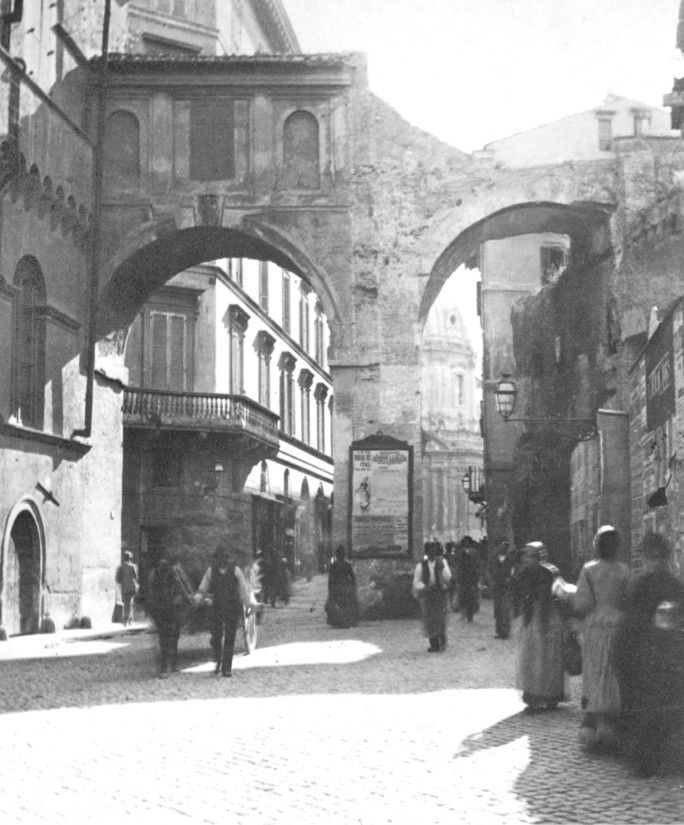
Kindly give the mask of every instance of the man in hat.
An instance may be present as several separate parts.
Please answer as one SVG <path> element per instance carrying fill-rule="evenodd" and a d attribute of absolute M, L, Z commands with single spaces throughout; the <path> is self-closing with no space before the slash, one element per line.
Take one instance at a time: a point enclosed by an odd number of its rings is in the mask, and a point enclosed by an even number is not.
<path fill-rule="evenodd" d="M 492 588 L 496 638 L 505 639 L 509 638 L 511 629 L 511 603 L 510 588 L 513 569 L 513 565 L 509 549 L 509 543 L 507 539 L 501 537 L 497 542 L 490 563 L 490 577 Z"/>
<path fill-rule="evenodd" d="M 125 551 L 123 555 L 123 560 L 116 570 L 115 581 L 120 587 L 123 606 L 123 624 L 126 626 L 130 624 L 132 620 L 132 606 L 133 600 L 138 591 L 139 582 L 137 566 L 133 563 L 131 552 Z"/>
<path fill-rule="evenodd" d="M 198 602 L 210 598 L 212 606 L 212 619 L 211 642 L 216 663 L 215 674 L 221 673 L 225 677 L 232 677 L 232 663 L 236 631 L 243 614 L 243 607 L 249 609 L 257 604 L 251 593 L 241 569 L 234 561 L 234 555 L 225 544 L 219 544 L 214 552 L 211 566 L 207 570 L 199 586 L 196 598 Z"/>

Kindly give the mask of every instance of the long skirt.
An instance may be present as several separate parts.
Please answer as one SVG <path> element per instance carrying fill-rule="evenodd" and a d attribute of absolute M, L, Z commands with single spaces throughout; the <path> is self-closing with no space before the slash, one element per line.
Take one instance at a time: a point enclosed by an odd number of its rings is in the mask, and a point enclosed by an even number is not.
<path fill-rule="evenodd" d="M 532 617 L 527 625 L 521 618 L 517 638 L 516 685 L 523 693 L 523 701 L 528 704 L 555 704 L 567 699 L 566 682 L 562 657 L 562 621 L 560 615 L 552 608 L 544 622 L 539 613 L 540 608 L 536 607 Z"/>
<path fill-rule="evenodd" d="M 622 705 L 618 680 L 613 663 L 613 644 L 618 628 L 618 624 L 593 624 L 588 621 L 584 625 L 582 657 L 582 707 L 587 713 L 618 714 Z"/>
<path fill-rule="evenodd" d="M 327 623 L 334 627 L 347 628 L 358 625 L 359 616 L 359 605 L 355 585 L 351 583 L 340 583 L 332 586 L 329 590 L 328 598 L 325 605 L 325 609 L 327 616 Z"/>
<path fill-rule="evenodd" d="M 444 637 L 446 633 L 447 608 L 448 604 L 448 594 L 440 588 L 434 587 L 425 588 L 421 601 L 424 635 L 429 638 L 440 637 Z"/>

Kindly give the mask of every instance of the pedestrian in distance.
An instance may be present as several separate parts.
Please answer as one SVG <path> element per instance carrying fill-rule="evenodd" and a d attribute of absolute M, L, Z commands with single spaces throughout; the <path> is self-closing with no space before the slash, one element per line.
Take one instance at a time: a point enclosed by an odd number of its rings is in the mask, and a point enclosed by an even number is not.
<path fill-rule="evenodd" d="M 128 626 L 132 620 L 132 610 L 134 598 L 138 592 L 139 588 L 138 567 L 133 563 L 131 552 L 125 551 L 123 555 L 123 561 L 117 568 L 115 575 L 115 581 L 120 588 L 123 607 L 123 622 L 124 626 Z"/>
<path fill-rule="evenodd" d="M 357 625 L 359 618 L 359 607 L 356 588 L 356 578 L 351 564 L 345 558 L 346 552 L 345 547 L 341 544 L 336 551 L 335 558 L 330 567 L 328 581 L 328 596 L 325 606 L 328 625 L 339 628 L 349 628 Z"/>
<path fill-rule="evenodd" d="M 680 745 L 684 718 L 684 585 L 672 572 L 672 548 L 662 535 L 650 533 L 643 540 L 645 571 L 634 580 L 629 592 L 623 623 L 615 638 L 614 659 L 619 681 L 622 702 L 625 752 L 637 775 L 647 777 L 655 775 L 672 754 L 671 746 Z"/>
<path fill-rule="evenodd" d="M 474 615 L 479 611 L 479 595 L 480 563 L 479 548 L 477 543 L 471 536 L 465 536 L 461 541 L 457 564 L 459 610 L 468 623 L 472 623 Z"/>
<path fill-rule="evenodd" d="M 179 638 L 184 620 L 193 602 L 193 590 L 190 582 L 176 557 L 172 557 L 166 552 L 161 555 L 152 573 L 148 588 L 147 609 L 153 620 L 158 635 L 160 654 L 159 678 L 167 678 L 169 666 L 172 672 L 177 672 Z"/>
<path fill-rule="evenodd" d="M 428 652 L 442 652 L 447 646 L 447 608 L 448 600 L 447 593 L 451 579 L 449 567 L 442 555 L 442 548 L 440 542 L 426 542 L 425 547 L 425 558 L 415 566 L 412 590 L 414 597 L 420 602 L 422 614 L 424 632 L 429 640 Z"/>
<path fill-rule="evenodd" d="M 217 546 L 212 558 L 212 563 L 205 573 L 195 597 L 197 602 L 209 601 L 212 607 L 211 640 L 215 664 L 215 673 L 227 677 L 232 677 L 232 663 L 237 629 L 244 616 L 244 610 L 252 610 L 257 606 L 257 602 L 249 588 L 243 573 L 235 561 L 235 553 L 222 543 Z"/>
<path fill-rule="evenodd" d="M 448 602 L 452 611 L 458 612 L 458 599 L 457 574 L 458 564 L 457 566 L 458 546 L 454 541 L 449 541 L 444 545 L 445 553 L 445 559 L 449 567 L 451 578 L 448 591 Z"/>
<path fill-rule="evenodd" d="M 630 575 L 628 567 L 618 560 L 619 536 L 614 527 L 604 524 L 596 533 L 593 543 L 595 558 L 585 563 L 580 572 L 574 604 L 576 613 L 583 618 L 582 681 L 582 707 L 584 714 L 579 734 L 580 744 L 588 750 L 612 751 L 618 746 L 617 724 L 621 706 L 620 690 L 613 659 L 613 642 L 622 623 L 627 598 Z"/>
<path fill-rule="evenodd" d="M 495 624 L 495 637 L 501 639 L 508 639 L 511 631 L 512 611 L 510 587 L 513 573 L 513 561 L 512 556 L 509 552 L 509 543 L 507 539 L 501 538 L 496 542 L 489 566 Z"/>
<path fill-rule="evenodd" d="M 514 604 L 516 615 L 520 616 L 516 654 L 516 685 L 522 692 L 522 699 L 530 711 L 555 710 L 559 703 L 567 700 L 567 693 L 562 650 L 563 630 L 563 615 L 556 595 L 574 587 L 565 583 L 556 567 L 548 561 L 548 550 L 542 542 L 530 542 L 522 548 L 522 556 L 514 581 Z"/>

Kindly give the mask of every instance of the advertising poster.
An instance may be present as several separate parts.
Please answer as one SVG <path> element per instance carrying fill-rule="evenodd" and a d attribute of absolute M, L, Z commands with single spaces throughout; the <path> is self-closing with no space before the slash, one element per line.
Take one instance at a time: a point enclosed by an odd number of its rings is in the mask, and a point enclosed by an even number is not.
<path fill-rule="evenodd" d="M 352 448 L 350 465 L 351 479 L 350 523 L 352 552 L 356 555 L 389 555 L 410 553 L 411 543 L 411 506 L 410 495 L 411 451 L 405 446 L 397 449 Z"/>

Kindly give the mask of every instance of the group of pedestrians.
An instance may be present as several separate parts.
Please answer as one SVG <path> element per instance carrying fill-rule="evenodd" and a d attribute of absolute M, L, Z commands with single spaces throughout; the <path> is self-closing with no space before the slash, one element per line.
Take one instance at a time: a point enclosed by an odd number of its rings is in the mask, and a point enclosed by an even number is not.
<path fill-rule="evenodd" d="M 582 720 L 578 739 L 585 750 L 624 754 L 639 775 L 652 776 L 668 755 L 668 744 L 679 737 L 684 719 L 684 636 L 681 623 L 684 606 L 684 586 L 668 569 L 672 556 L 670 546 L 662 536 L 650 533 L 644 541 L 645 571 L 635 576 L 618 558 L 620 536 L 611 525 L 599 528 L 593 543 L 595 557 L 582 566 L 577 586 L 565 581 L 549 559 L 545 546 L 538 541 L 525 545 L 511 581 L 514 608 L 520 617 L 517 657 L 517 685 L 528 708 L 533 711 L 552 710 L 568 698 L 567 647 L 573 621 L 582 621 Z"/>

